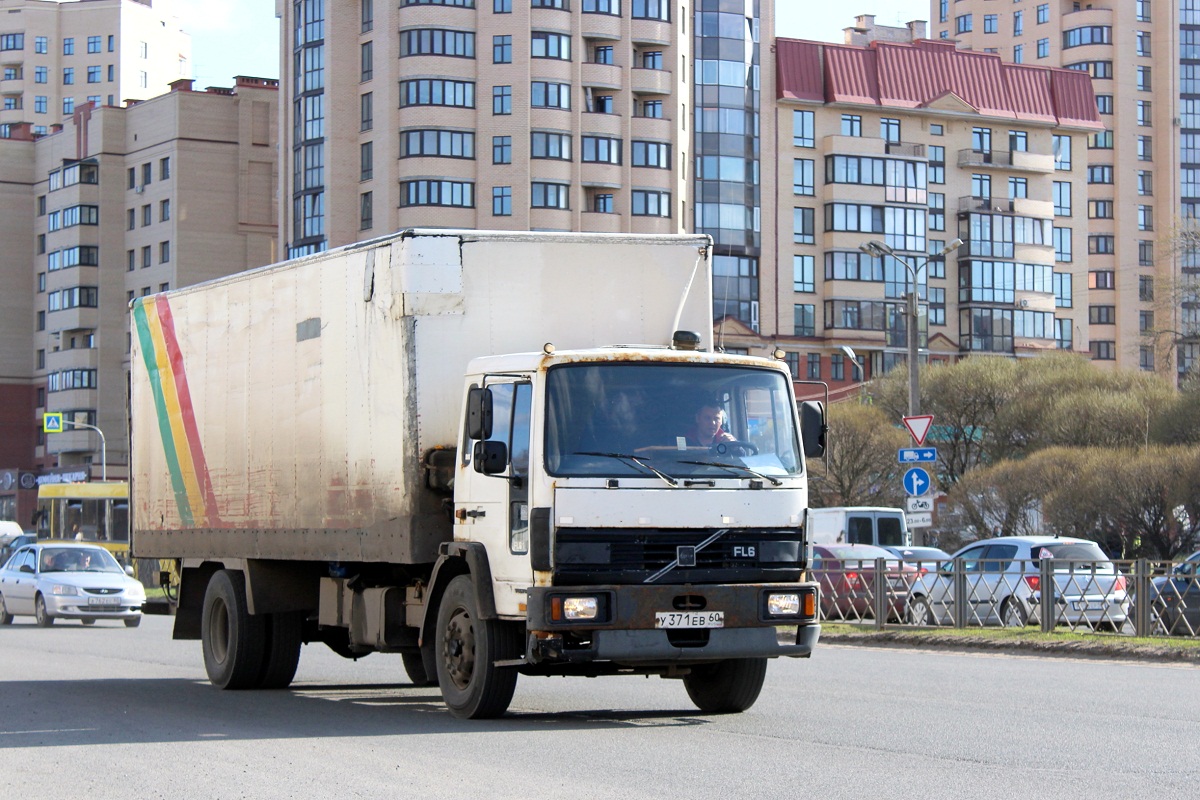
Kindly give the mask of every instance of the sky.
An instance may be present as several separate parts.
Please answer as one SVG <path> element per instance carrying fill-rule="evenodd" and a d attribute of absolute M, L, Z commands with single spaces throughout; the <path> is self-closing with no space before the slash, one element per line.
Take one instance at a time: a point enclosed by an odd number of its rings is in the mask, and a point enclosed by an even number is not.
<path fill-rule="evenodd" d="M 192 35 L 193 69 L 197 89 L 212 86 L 232 86 L 235 74 L 276 79 L 279 75 L 279 23 L 274 14 L 275 0 L 177 0 L 184 29 Z M 857 14 L 874 14 L 878 24 L 900 27 L 912 19 L 929 20 L 929 0 L 857 0 L 846 10 L 823 8 L 823 0 L 776 0 L 777 36 L 840 42 L 843 38 L 842 29 L 853 24 Z"/>

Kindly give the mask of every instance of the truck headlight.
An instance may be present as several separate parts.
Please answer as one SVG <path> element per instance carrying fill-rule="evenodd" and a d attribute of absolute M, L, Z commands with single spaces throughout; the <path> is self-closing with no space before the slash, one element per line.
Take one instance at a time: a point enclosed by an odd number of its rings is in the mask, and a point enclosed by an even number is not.
<path fill-rule="evenodd" d="M 596 597 L 568 597 L 562 599 L 563 609 L 563 615 L 566 620 L 595 620 L 598 614 L 598 603 Z"/>
<path fill-rule="evenodd" d="M 782 616 L 795 616 L 799 614 L 800 610 L 800 597 L 798 593 L 770 593 L 767 599 L 767 614 L 773 617 Z"/>

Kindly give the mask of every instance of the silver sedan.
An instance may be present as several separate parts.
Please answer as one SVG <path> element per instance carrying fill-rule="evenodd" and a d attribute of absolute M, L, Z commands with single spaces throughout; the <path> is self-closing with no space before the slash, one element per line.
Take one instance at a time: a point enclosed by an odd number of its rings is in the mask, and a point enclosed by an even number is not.
<path fill-rule="evenodd" d="M 56 618 L 81 620 L 87 626 L 100 619 L 122 620 L 127 627 L 135 627 L 140 623 L 145 599 L 145 587 L 131 576 L 132 568 L 123 568 L 107 550 L 99 546 L 68 543 L 26 545 L 16 551 L 0 569 L 0 624 L 10 624 L 15 616 L 34 616 L 38 626 L 49 627 Z"/>

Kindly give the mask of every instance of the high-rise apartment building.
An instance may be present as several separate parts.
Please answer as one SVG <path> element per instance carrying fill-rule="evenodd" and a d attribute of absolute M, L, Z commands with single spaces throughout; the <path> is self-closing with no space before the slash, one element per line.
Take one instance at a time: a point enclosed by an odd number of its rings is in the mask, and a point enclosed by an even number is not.
<path fill-rule="evenodd" d="M 872 37 L 869 18 L 861 18 L 857 36 L 869 45 L 839 45 L 784 39 L 775 40 L 778 98 L 772 123 L 776 128 L 774 226 L 780 233 L 763 279 L 763 336 L 753 337 L 736 324 L 726 326 L 726 346 L 783 348 L 798 379 L 819 379 L 839 387 L 862 378 L 841 352 L 842 345 L 853 347 L 867 378 L 887 371 L 907 359 L 907 300 L 914 270 L 921 304 L 920 346 L 934 362 L 978 354 L 1026 356 L 1057 348 L 1087 350 L 1091 325 L 1078 299 L 1086 295 L 1086 164 L 1082 158 L 1088 137 L 1102 128 L 1087 77 L 1077 72 L 1003 63 L 998 56 L 956 50 L 953 44 L 927 40 L 896 42 L 898 36 Z M 879 240 L 896 255 L 880 258 L 862 251 L 861 244 Z M 937 255 L 957 237 L 965 244 L 944 257 Z"/>
<path fill-rule="evenodd" d="M 161 94 L 174 80 L 190 77 L 191 38 L 180 29 L 173 0 L 80 0 L 71 3 L 52 0 L 0 0 L 0 139 L 9 137 L 12 125 L 29 122 L 35 135 L 42 135 L 83 105 L 119 105 Z"/>
<path fill-rule="evenodd" d="M 412 226 L 662 233 L 690 228 L 688 177 L 692 160 L 689 115 L 693 42 L 681 0 L 404 0 L 394 3 L 301 0 L 282 4 L 283 169 L 281 227 L 289 256 L 308 253 Z"/>
<path fill-rule="evenodd" d="M 1192 225 L 1200 205 L 1200 3 L 1195 0 L 1135 0 L 1108 3 L 1068 0 L 1010 4 L 984 0 L 932 0 L 935 35 L 976 51 L 990 51 L 1019 63 L 1064 67 L 1090 75 L 1104 128 L 1089 139 L 1086 154 L 1088 177 L 1088 290 L 1081 298 L 1091 322 L 1090 353 L 1095 361 L 1180 375 L 1200 364 L 1200 306 L 1196 292 L 1200 268 L 1197 254 L 1175 246 L 1180 227 Z"/>
<path fill-rule="evenodd" d="M 278 261 L 276 221 L 278 87 L 276 81 L 239 77 L 234 88 L 192 92 L 190 80 L 177 81 L 169 93 L 124 108 L 83 106 L 51 134 L 34 138 L 27 122 L 13 128 L 13 138 L 0 142 L 0 168 L 16 178 L 0 191 L 0 226 L 5 244 L 1 256 L 6 286 L 17 287 L 25 300 L 13 299 L 13 324 L 4 324 L 0 397 L 7 446 L 0 472 L 44 474 L 67 467 L 98 477 L 105 466 L 109 478 L 125 476 L 128 462 L 127 396 L 130 344 L 128 305 L 132 299 Z M 45 411 L 63 412 L 66 420 L 98 427 L 106 434 L 106 453 L 93 431 L 68 425 L 62 433 L 42 435 L 40 421 Z M 32 499 L 0 485 L 0 509 L 26 507 Z M 5 291 L 5 307 L 15 292 Z"/>

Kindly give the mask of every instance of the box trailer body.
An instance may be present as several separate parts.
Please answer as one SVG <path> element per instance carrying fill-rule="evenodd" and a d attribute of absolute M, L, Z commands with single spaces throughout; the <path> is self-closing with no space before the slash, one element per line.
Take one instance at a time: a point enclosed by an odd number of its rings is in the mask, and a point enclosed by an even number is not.
<path fill-rule="evenodd" d="M 492 684 L 522 674 L 655 672 L 702 684 L 700 666 L 810 653 L 820 628 L 787 602 L 812 603 L 814 588 L 802 581 L 807 554 L 802 535 L 807 492 L 797 412 L 786 367 L 776 361 L 713 353 L 708 237 L 564 234 L 420 230 L 398 234 L 137 300 L 132 304 L 132 507 L 135 557 L 170 561 L 179 576 L 175 636 L 202 639 L 210 677 L 219 685 L 287 685 L 301 641 L 323 641 L 347 656 L 378 650 L 400 652 L 414 681 L 439 682 L 453 712 L 484 717 L 504 711 Z M 699 449 L 667 430 L 699 394 L 714 399 L 746 449 Z M 239 622 L 282 644 L 220 657 Z M 772 609 L 793 625 L 790 644 L 779 645 L 762 586 L 783 585 Z M 445 654 L 464 645 L 488 651 L 472 679 L 469 662 Z M 616 443 L 626 423 L 640 430 L 636 452 Z M 711 598 L 679 601 L 692 581 L 705 584 Z M 726 560 L 700 567 L 721 538 Z M 810 428 L 820 425 L 822 409 L 806 408 Z M 805 432 L 811 453 L 818 434 Z"/>

